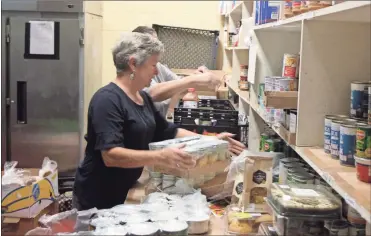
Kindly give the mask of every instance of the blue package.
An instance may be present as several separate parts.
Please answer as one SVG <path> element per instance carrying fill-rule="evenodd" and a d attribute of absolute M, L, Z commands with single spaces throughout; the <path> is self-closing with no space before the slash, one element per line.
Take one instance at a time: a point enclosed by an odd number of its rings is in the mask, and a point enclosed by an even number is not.
<path fill-rule="evenodd" d="M 265 12 L 265 19 L 264 23 L 268 23 L 273 22 L 278 20 L 279 8 L 280 10 L 279 6 L 268 6 Z"/>

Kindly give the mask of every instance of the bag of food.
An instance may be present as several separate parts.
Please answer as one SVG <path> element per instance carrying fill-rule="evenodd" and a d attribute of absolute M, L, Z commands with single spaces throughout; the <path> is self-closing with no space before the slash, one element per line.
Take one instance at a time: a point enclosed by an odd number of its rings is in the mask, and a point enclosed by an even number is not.
<path fill-rule="evenodd" d="M 245 162 L 245 171 L 243 188 L 244 188 L 242 198 L 244 210 L 248 212 L 266 212 L 266 204 L 265 199 L 272 183 L 272 172 L 273 162 L 275 155 L 274 153 L 257 153 L 255 154 L 249 155 Z"/>

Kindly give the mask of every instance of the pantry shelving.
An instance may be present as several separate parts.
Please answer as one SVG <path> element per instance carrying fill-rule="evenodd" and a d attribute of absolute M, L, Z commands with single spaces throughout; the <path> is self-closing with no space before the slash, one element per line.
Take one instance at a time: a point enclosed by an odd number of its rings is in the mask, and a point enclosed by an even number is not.
<path fill-rule="evenodd" d="M 265 94 L 264 99 L 264 103 L 265 107 L 268 107 L 278 109 L 296 109 L 297 107 L 298 92 L 296 91 L 266 91 Z"/>
<path fill-rule="evenodd" d="M 249 149 L 255 151 L 259 148 L 260 136 L 266 123 L 299 155 L 351 206 L 360 213 L 362 217 L 371 223 L 371 184 L 364 183 L 358 180 L 355 168 L 342 166 L 338 160 L 334 160 L 323 151 L 324 129 L 324 116 L 328 114 L 349 114 L 350 106 L 350 85 L 352 81 L 358 81 L 365 82 L 370 80 L 371 76 L 370 66 L 371 62 L 371 1 L 346 1 L 339 4 L 278 21 L 261 25 L 253 26 L 249 29 L 244 28 L 244 32 L 251 32 L 251 44 L 248 50 L 227 50 L 230 66 L 228 87 L 236 94 L 240 96 L 240 102 L 248 106 L 249 122 Z M 295 54 L 300 54 L 299 78 L 298 91 L 290 94 L 290 106 L 283 105 L 287 97 L 274 97 L 269 93 L 265 93 L 266 99 L 261 99 L 260 86 L 266 76 L 281 76 L 283 57 L 284 53 Z M 266 114 L 264 103 L 269 107 L 297 109 L 297 118 L 296 133 L 291 133 L 282 126 L 273 123 Z M 249 65 L 248 77 L 250 84 L 250 90 L 241 92 L 238 88 L 239 72 L 239 66 L 244 63 Z"/>

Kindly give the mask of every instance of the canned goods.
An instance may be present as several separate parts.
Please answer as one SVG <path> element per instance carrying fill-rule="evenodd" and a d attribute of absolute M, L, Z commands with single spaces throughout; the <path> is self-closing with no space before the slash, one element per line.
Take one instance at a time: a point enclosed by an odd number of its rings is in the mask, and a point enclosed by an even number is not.
<path fill-rule="evenodd" d="M 331 157 L 335 159 L 339 159 L 339 153 L 340 135 L 340 128 L 341 124 L 344 124 L 344 121 L 340 120 L 332 120 L 331 125 Z"/>
<path fill-rule="evenodd" d="M 292 10 L 293 14 L 300 14 L 301 12 L 301 0 L 293 0 L 292 6 Z"/>
<path fill-rule="evenodd" d="M 265 142 L 265 140 L 269 139 L 269 135 L 266 133 L 262 133 L 260 139 L 260 143 L 259 150 L 262 151 L 263 151 L 264 146 Z"/>
<path fill-rule="evenodd" d="M 326 115 L 325 117 L 324 134 L 324 149 L 325 153 L 331 154 L 331 124 L 332 120 L 336 118 L 336 116 L 332 115 Z"/>
<path fill-rule="evenodd" d="M 362 158 L 371 158 L 371 125 L 366 124 L 362 123 L 358 123 L 357 125 L 356 138 L 356 156 Z"/>
<path fill-rule="evenodd" d="M 266 139 L 263 145 L 263 151 L 266 152 L 274 152 L 275 148 L 275 142 L 271 139 Z"/>
<path fill-rule="evenodd" d="M 364 82 L 352 82 L 351 85 L 351 96 L 350 113 L 352 118 L 358 118 L 367 119 L 368 115 L 368 89 L 370 85 L 370 83 Z"/>
<path fill-rule="evenodd" d="M 369 87 L 368 88 L 368 124 L 371 124 L 371 86 Z"/>
<path fill-rule="evenodd" d="M 266 76 L 264 80 L 265 91 L 274 91 L 275 89 L 275 80 L 274 78 L 270 76 Z"/>
<path fill-rule="evenodd" d="M 355 155 L 356 145 L 356 136 L 357 126 L 353 124 L 342 124 L 340 127 L 340 139 L 339 156 L 340 162 L 342 165 L 351 166 L 355 166 L 354 153 Z"/>
<path fill-rule="evenodd" d="M 239 88 L 241 90 L 245 90 L 245 91 L 249 89 L 249 84 L 247 80 L 247 76 L 245 81 L 241 80 L 238 82 Z"/>
<path fill-rule="evenodd" d="M 282 77 L 294 78 L 298 78 L 299 59 L 299 55 L 297 54 L 284 54 L 283 63 Z"/>

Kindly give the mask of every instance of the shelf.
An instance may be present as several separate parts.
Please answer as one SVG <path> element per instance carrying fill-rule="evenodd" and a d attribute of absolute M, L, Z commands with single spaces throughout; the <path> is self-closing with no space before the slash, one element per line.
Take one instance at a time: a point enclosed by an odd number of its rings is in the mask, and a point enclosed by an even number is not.
<path fill-rule="evenodd" d="M 313 20 L 330 21 L 359 22 L 370 23 L 371 2 L 367 1 L 348 1 L 339 4 L 314 11 L 307 12 L 293 17 L 266 24 L 260 25 L 253 27 L 254 31 L 265 30 L 295 31 L 301 31 L 301 24 L 303 20 Z"/>
<path fill-rule="evenodd" d="M 358 211 L 364 219 L 371 223 L 371 195 L 369 194 L 371 191 L 371 184 L 364 183 L 358 180 L 356 176 L 356 169 L 353 167 L 347 167 L 340 165 L 339 160 L 332 159 L 329 155 L 324 152 L 323 148 L 317 147 L 297 147 L 294 142 L 295 138 L 295 134 L 288 133 L 287 130 L 280 126 L 276 127 L 267 121 L 260 110 L 258 104 L 251 102 L 250 106 L 283 140 L 305 160 L 307 164 L 311 166 L 336 192 L 344 198 L 347 203 Z"/>
<path fill-rule="evenodd" d="M 362 217 L 368 222 L 371 223 L 371 184 L 365 183 L 358 180 L 356 174 L 356 169 L 353 167 L 347 167 L 340 165 L 339 160 L 332 159 L 329 155 L 324 152 L 323 148 L 317 147 L 294 147 L 293 148 L 316 172 L 340 195 L 341 195 L 348 204 L 359 212 Z"/>
<path fill-rule="evenodd" d="M 237 46 L 235 47 L 225 47 L 225 50 L 247 50 L 250 48 L 248 47 L 241 46 Z"/>
<path fill-rule="evenodd" d="M 297 105 L 298 93 L 297 91 L 266 91 L 265 94 L 264 99 L 265 107 L 273 108 L 278 109 L 297 109 Z"/>
<path fill-rule="evenodd" d="M 237 86 L 232 85 L 232 83 L 230 83 L 226 82 L 227 86 L 237 94 L 242 100 L 248 104 L 250 104 L 250 96 L 249 91 L 240 90 Z"/>

